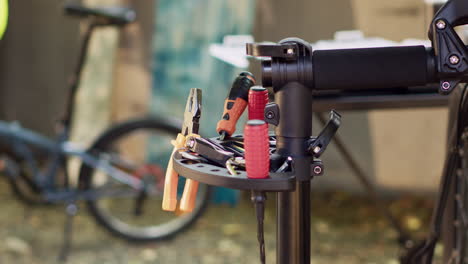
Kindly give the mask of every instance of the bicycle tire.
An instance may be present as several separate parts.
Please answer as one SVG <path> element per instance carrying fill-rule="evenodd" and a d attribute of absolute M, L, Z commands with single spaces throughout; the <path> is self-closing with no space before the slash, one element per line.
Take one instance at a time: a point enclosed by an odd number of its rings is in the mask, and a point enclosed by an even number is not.
<path fill-rule="evenodd" d="M 448 141 L 449 149 L 456 149 L 458 158 L 454 163 L 456 167 L 452 176 L 453 178 L 448 198 L 448 203 L 444 211 L 444 219 L 442 229 L 442 243 L 444 247 L 443 259 L 443 263 L 450 263 L 457 264 L 468 263 L 468 217 L 468 143 L 468 86 L 464 85 L 453 92 L 450 102 L 449 117 L 449 129 L 448 134 L 454 136 Z"/>
<path fill-rule="evenodd" d="M 174 217 L 174 213 L 162 211 L 160 202 L 152 203 L 150 208 L 155 209 L 159 208 L 158 216 L 148 215 L 151 219 L 151 224 L 147 226 L 134 226 L 126 222 L 128 219 L 123 220 L 113 215 L 103 206 L 102 199 L 89 199 L 86 201 L 90 214 L 95 218 L 96 222 L 102 226 L 113 234 L 130 241 L 141 242 L 153 241 L 167 239 L 181 232 L 193 224 L 202 214 L 206 208 L 209 202 L 210 190 L 209 186 L 200 184 L 198 195 L 197 205 L 193 212 L 181 216 L 177 216 L 169 221 L 158 224 L 153 223 L 160 216 L 167 217 L 168 214 Z M 180 132 L 180 125 L 164 120 L 152 118 L 142 118 L 144 119 L 131 120 L 112 127 L 96 140 L 89 151 L 92 153 L 103 152 L 108 154 L 116 142 L 123 138 L 137 134 L 141 132 L 152 132 L 151 137 L 163 135 L 167 137 L 164 143 L 170 145 L 164 148 L 172 148 L 172 145 L 168 144 L 169 139 L 175 139 L 176 135 Z M 95 169 L 87 165 L 83 164 L 80 170 L 79 179 L 81 189 L 88 190 L 94 189 L 93 180 Z M 144 167 L 151 166 L 164 166 L 168 163 L 157 165 L 153 164 L 149 165 L 145 163 Z M 124 203 L 121 201 L 116 201 L 120 210 Z M 163 170 L 162 174 L 163 180 L 165 174 Z M 161 180 L 161 175 L 155 177 Z M 170 154 L 165 157 L 170 158 Z M 158 179 L 156 183 L 161 183 Z M 133 173 L 137 174 L 136 169 Z"/>

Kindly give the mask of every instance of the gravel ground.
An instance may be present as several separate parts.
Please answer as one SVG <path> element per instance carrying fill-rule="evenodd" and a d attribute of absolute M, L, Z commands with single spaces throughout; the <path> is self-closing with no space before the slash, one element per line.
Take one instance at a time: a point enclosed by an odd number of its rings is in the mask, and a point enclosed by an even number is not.
<path fill-rule="evenodd" d="M 253 209 L 247 195 L 244 195 L 239 205 L 234 208 L 221 205 L 211 205 L 204 215 L 192 228 L 168 241 L 141 245 L 130 244 L 112 236 L 95 224 L 85 210 L 80 211 L 75 221 L 72 251 L 67 263 L 74 264 L 108 264 L 179 263 L 258 263 L 258 246 L 256 240 L 256 226 Z M 397 235 L 366 198 L 338 192 L 330 193 L 313 194 L 312 241 L 312 248 L 313 263 L 319 264 L 324 263 L 370 263 L 397 264 L 396 258 L 398 251 L 395 241 Z M 27 207 L 15 200 L 6 187 L 4 182 L 0 180 L 0 186 L 2 203 L 0 217 L 0 263 L 36 264 L 57 263 L 57 257 L 62 244 L 62 235 L 64 219 L 63 206 L 43 207 Z M 400 197 L 389 203 L 390 208 L 397 214 L 407 228 L 420 237 L 427 228 L 424 223 L 428 222 L 432 203 L 431 199 L 416 197 Z M 270 196 L 266 213 L 265 234 L 267 258 L 267 263 L 275 263 L 275 224 L 274 197 Z"/>

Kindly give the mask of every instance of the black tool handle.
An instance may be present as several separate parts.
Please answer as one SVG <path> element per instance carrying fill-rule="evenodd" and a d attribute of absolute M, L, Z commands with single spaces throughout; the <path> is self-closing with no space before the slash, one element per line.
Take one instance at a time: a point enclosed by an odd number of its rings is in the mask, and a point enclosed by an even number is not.
<path fill-rule="evenodd" d="M 416 86 L 434 82 L 436 79 L 436 71 L 432 49 L 427 49 L 423 46 L 411 46 L 407 47 L 393 47 L 377 48 L 355 49 L 331 50 L 318 50 L 313 53 L 313 71 L 314 85 L 315 89 L 323 90 L 330 89 L 369 89 Z"/>

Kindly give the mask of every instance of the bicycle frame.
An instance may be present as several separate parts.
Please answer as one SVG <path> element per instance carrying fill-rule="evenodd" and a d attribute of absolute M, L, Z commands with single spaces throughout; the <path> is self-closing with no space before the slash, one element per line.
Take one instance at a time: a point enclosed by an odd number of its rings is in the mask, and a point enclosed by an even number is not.
<path fill-rule="evenodd" d="M 26 129 L 21 128 L 18 124 L 0 121 L 0 138 L 6 138 L 11 146 L 15 154 L 26 161 L 27 165 L 34 175 L 34 183 L 36 187 L 45 192 L 47 200 L 53 202 L 71 199 L 90 199 L 89 191 L 86 193 L 72 191 L 65 189 L 62 193 L 54 187 L 55 176 L 60 168 L 65 168 L 62 161 L 67 157 L 72 156 L 78 157 L 82 162 L 109 175 L 118 181 L 132 187 L 137 190 L 144 188 L 144 183 L 126 172 L 115 167 L 109 162 L 109 157 L 97 156 L 93 155 L 77 145 L 60 138 L 56 142 L 31 131 Z M 30 147 L 35 147 L 41 152 L 45 153 L 48 157 L 48 165 L 45 172 L 41 173 L 34 153 Z M 95 199 L 102 195 L 90 194 Z M 126 166 L 130 166 L 130 164 L 126 164 L 120 163 Z M 107 196 L 109 194 L 101 194 Z M 132 168 L 125 168 L 129 170 Z M 91 192 L 97 192 L 96 190 Z"/>
<path fill-rule="evenodd" d="M 94 31 L 97 27 L 109 25 L 101 23 L 92 18 L 90 22 L 86 27 L 84 32 L 76 66 L 71 76 L 69 86 L 69 92 L 66 101 L 66 107 L 64 115 L 59 122 L 61 125 L 55 141 L 38 134 L 34 132 L 20 127 L 19 123 L 8 123 L 0 120 L 0 138 L 4 138 L 9 139 L 8 144 L 12 146 L 15 153 L 26 161 L 28 167 L 34 175 L 34 180 L 32 188 L 39 189 L 46 192 L 50 201 L 59 201 L 71 198 L 88 199 L 89 195 L 66 190 L 61 194 L 56 194 L 57 190 L 54 188 L 55 176 L 60 168 L 67 168 L 67 156 L 76 156 L 84 163 L 108 174 L 117 180 L 128 185 L 137 190 L 144 188 L 143 183 L 138 179 L 114 167 L 100 157 L 96 157 L 89 153 L 83 148 L 69 142 L 71 124 L 76 101 L 75 100 L 79 85 L 91 38 Z M 31 148 L 31 146 L 37 147 L 48 155 L 48 165 L 45 172 L 41 173 L 37 165 L 37 161 Z M 68 174 L 65 169 L 66 185 L 68 185 Z"/>

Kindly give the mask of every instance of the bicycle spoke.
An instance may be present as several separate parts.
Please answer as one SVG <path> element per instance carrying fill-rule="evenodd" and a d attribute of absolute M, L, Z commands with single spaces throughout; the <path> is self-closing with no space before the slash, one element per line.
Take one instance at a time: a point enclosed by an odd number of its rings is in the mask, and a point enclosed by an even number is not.
<path fill-rule="evenodd" d="M 466 228 L 468 225 L 468 217 L 467 217 L 464 205 L 464 203 L 461 197 L 463 196 L 459 195 L 456 195 L 456 201 L 457 207 L 460 212 L 459 213 L 461 217 L 461 222 L 463 226 L 463 228 Z"/>

